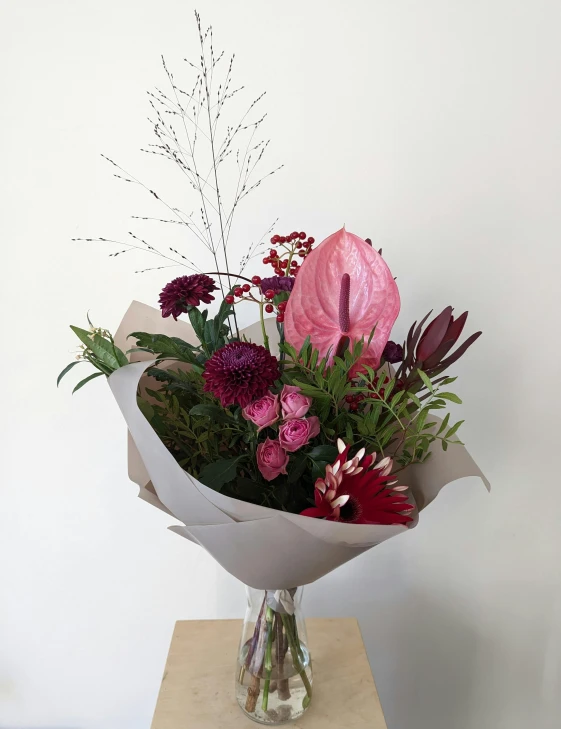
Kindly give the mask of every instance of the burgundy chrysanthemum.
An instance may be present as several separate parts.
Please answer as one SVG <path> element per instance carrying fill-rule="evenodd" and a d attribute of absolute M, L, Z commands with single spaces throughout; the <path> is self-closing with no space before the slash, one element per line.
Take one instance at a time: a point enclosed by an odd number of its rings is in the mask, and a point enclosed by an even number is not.
<path fill-rule="evenodd" d="M 205 392 L 210 392 L 219 399 L 223 407 L 236 403 L 244 408 L 255 400 L 265 395 L 270 387 L 280 375 L 278 361 L 265 347 L 249 342 L 233 342 L 226 345 L 214 353 L 211 358 L 207 361 L 203 375 L 206 381 L 204 388 Z"/>
<path fill-rule="evenodd" d="M 166 285 L 160 294 L 159 301 L 163 317 L 169 317 L 171 314 L 175 320 L 183 313 L 187 312 L 189 306 L 198 306 L 202 302 L 209 304 L 216 298 L 209 293 L 218 289 L 213 279 L 204 274 L 193 274 L 176 278 Z"/>
<path fill-rule="evenodd" d="M 403 346 L 392 341 L 388 341 L 384 349 L 383 353 L 383 357 L 388 363 L 394 364 L 403 361 L 404 353 Z"/>
<path fill-rule="evenodd" d="M 262 278 L 260 285 L 262 293 L 264 293 L 268 290 L 272 290 L 276 292 L 291 292 L 294 285 L 295 280 L 293 277 L 283 276 L 273 276 L 273 277 Z"/>

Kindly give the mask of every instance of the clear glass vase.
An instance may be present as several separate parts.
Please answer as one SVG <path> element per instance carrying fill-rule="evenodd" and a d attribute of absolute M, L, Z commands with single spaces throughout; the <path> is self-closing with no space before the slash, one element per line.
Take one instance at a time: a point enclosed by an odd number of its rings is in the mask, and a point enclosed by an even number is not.
<path fill-rule="evenodd" d="M 236 698 L 242 710 L 249 718 L 260 723 L 275 726 L 298 719 L 310 705 L 312 694 L 312 672 L 311 659 L 307 644 L 307 635 L 301 607 L 302 588 L 287 590 L 258 590 L 247 587 L 247 606 L 238 655 L 236 671 Z"/>

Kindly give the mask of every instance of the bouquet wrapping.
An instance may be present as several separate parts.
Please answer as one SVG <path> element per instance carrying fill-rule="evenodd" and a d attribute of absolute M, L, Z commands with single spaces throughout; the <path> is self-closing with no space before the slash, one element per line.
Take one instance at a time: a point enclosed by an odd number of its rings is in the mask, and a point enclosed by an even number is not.
<path fill-rule="evenodd" d="M 184 524 L 170 527 L 172 531 L 202 546 L 230 573 L 251 587 L 268 590 L 289 589 L 311 583 L 369 549 L 409 529 L 403 525 L 354 524 L 318 519 L 277 510 L 232 498 L 206 486 L 180 467 L 138 407 L 136 390 L 143 385 L 146 369 L 154 363 L 142 353 L 133 353 L 132 358 L 140 360 L 117 370 L 109 377 L 109 385 L 126 421 L 131 438 L 129 442 L 129 476 L 140 488 L 140 497 L 169 513 Z M 489 483 L 464 446 L 459 444 L 447 450 L 435 449 L 427 463 L 410 466 L 401 475 L 400 481 L 408 485 L 416 507 L 415 514 L 425 508 L 448 483 L 467 476 L 478 476 L 488 488 Z M 115 336 L 115 343 L 122 349 L 127 349 L 126 339 L 131 331 L 154 331 L 194 342 L 196 337 L 190 324 L 179 320 L 162 319 L 160 311 L 139 302 L 133 302 L 126 313 Z M 279 338 L 272 317 L 265 321 L 272 351 Z M 259 325 L 254 323 L 241 332 L 251 341 L 259 340 Z"/>

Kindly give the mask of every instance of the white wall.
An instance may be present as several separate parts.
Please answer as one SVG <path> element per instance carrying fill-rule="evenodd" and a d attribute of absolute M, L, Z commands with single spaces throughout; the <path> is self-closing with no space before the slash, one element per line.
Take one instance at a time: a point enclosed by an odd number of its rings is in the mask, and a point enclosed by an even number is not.
<path fill-rule="evenodd" d="M 559 345 L 560 121 L 559 86 L 561 5 L 554 0 L 396 0 L 267 2 L 207 0 L 198 7 L 215 27 L 218 44 L 238 53 L 238 78 L 255 92 L 268 89 L 269 133 L 275 142 L 271 160 L 285 162 L 286 170 L 252 198 L 232 244 L 240 256 L 249 236 L 279 214 L 282 229 L 303 228 L 319 240 L 342 225 L 376 241 L 398 278 L 404 303 L 398 331 L 431 307 L 470 309 L 469 329 L 484 328 L 484 336 L 457 367 L 466 420 L 464 439 L 494 485 L 491 496 L 470 479 L 449 488 L 425 514 L 418 529 L 359 558 L 306 590 L 308 615 L 359 617 L 390 729 L 552 729 L 559 726 L 561 703 L 561 608 L 559 470 Z M 108 153 L 139 173 L 154 170 L 137 150 L 150 140 L 145 90 L 162 81 L 159 53 L 176 69 L 196 45 L 191 4 L 177 0 L 4 1 L 0 10 L 2 323 L 2 506 L 0 517 L 0 728 L 148 729 L 173 624 L 177 618 L 216 618 L 242 615 L 244 590 L 202 551 L 165 530 L 170 520 L 137 500 L 125 472 L 125 429 L 108 390 L 100 380 L 71 398 L 69 380 L 58 392 L 53 383 L 76 345 L 66 325 L 84 323 L 88 308 L 95 322 L 114 329 L 132 297 L 154 304 L 167 272 L 135 276 L 133 271 L 150 260 L 108 259 L 106 248 L 70 243 L 74 235 L 123 236 L 129 228 L 128 214 L 143 212 L 148 202 L 138 191 L 114 181 L 98 153 Z"/>

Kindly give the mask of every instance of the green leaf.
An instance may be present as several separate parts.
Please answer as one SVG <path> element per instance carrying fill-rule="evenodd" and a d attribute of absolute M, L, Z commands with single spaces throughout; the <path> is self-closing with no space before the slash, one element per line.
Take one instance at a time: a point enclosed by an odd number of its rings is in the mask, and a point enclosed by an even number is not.
<path fill-rule="evenodd" d="M 76 365 L 85 362 L 85 360 L 77 360 L 72 362 L 64 368 L 58 376 L 56 382 L 58 388 L 60 382 L 65 375 Z"/>
<path fill-rule="evenodd" d="M 190 416 L 205 416 L 215 421 L 222 423 L 232 423 L 233 421 L 232 417 L 221 407 L 217 405 L 207 404 L 198 404 L 191 408 L 189 412 Z"/>
<path fill-rule="evenodd" d="M 86 383 L 95 378 L 103 375 L 105 373 L 99 372 L 95 372 L 78 383 L 74 388 L 72 392 L 73 395 L 77 390 L 78 390 L 82 388 Z"/>
<path fill-rule="evenodd" d="M 456 395 L 454 393 L 448 392 L 438 392 L 438 397 L 452 402 L 458 404 L 462 404 L 462 400 Z"/>
<path fill-rule="evenodd" d="M 241 455 L 234 458 L 219 460 L 204 466 L 199 475 L 199 480 L 205 485 L 215 490 L 220 491 L 223 485 L 233 480 L 236 476 L 238 463 L 245 456 Z"/>
<path fill-rule="evenodd" d="M 426 408 L 420 411 L 419 415 L 415 421 L 416 429 L 419 433 L 423 428 L 430 410 Z"/>
<path fill-rule="evenodd" d="M 108 366 L 112 370 L 117 370 L 120 366 L 118 360 L 113 352 L 111 343 L 96 334 L 93 338 L 89 331 L 71 325 L 70 328 L 86 346 L 100 361 Z"/>
<path fill-rule="evenodd" d="M 448 445 L 447 441 L 443 440 L 441 441 L 442 445 L 442 449 L 445 451 L 447 451 Z"/>
<path fill-rule="evenodd" d="M 434 392 L 434 389 L 432 384 L 429 378 L 423 371 L 419 369 L 417 372 L 424 384 L 430 392 Z"/>
<path fill-rule="evenodd" d="M 447 427 L 450 419 L 450 413 L 447 413 L 444 419 L 441 424 L 439 429 L 436 434 L 436 435 L 440 435 Z"/>
<path fill-rule="evenodd" d="M 107 362 L 108 365 L 116 369 L 129 364 L 128 360 L 124 353 L 120 349 L 115 346 L 113 342 L 106 339 L 97 334 L 93 335 L 93 342 L 99 347 L 105 351 L 109 358 L 112 358 L 111 362 Z"/>
<path fill-rule="evenodd" d="M 325 461 L 329 463 L 333 462 L 337 457 L 338 453 L 338 449 L 334 446 L 330 445 L 319 445 L 314 447 L 311 451 L 306 454 L 308 458 L 314 461 Z"/>
<path fill-rule="evenodd" d="M 460 420 L 451 427 L 446 434 L 446 439 L 448 439 L 457 432 L 457 431 L 460 427 L 465 421 L 464 420 Z"/>
<path fill-rule="evenodd" d="M 154 416 L 154 409 L 151 404 L 142 398 L 137 396 L 137 402 L 138 406 L 142 413 L 148 421 L 151 421 Z"/>
<path fill-rule="evenodd" d="M 321 461 L 313 461 L 312 464 L 311 475 L 314 482 L 319 478 L 325 478 L 325 469 L 329 462 Z"/>
<path fill-rule="evenodd" d="M 306 453 L 300 452 L 292 462 L 289 466 L 288 471 L 288 475 L 287 482 L 290 484 L 294 483 L 300 479 L 304 472 L 307 464 Z"/>
<path fill-rule="evenodd" d="M 196 354 L 197 348 L 190 344 L 178 338 L 157 334 L 151 334 L 143 332 L 134 332 L 128 336 L 136 338 L 138 346 L 151 352 L 160 358 L 169 359 L 176 359 L 197 366 Z"/>
<path fill-rule="evenodd" d="M 418 397 L 413 393 L 409 392 L 407 392 L 407 398 L 415 404 L 417 408 L 421 409 L 422 408 L 422 404 Z"/>

